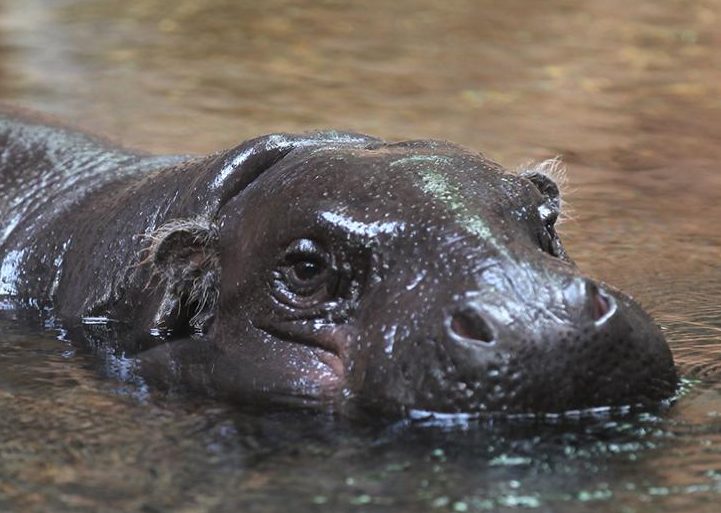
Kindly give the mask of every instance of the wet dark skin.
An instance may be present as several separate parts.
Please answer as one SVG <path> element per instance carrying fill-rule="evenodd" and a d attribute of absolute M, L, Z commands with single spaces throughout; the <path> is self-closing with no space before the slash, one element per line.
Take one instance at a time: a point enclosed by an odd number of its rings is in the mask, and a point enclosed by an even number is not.
<path fill-rule="evenodd" d="M 515 175 L 481 155 L 442 141 L 387 142 L 363 135 L 333 132 L 304 135 L 275 134 L 248 141 L 233 149 L 202 157 L 157 157 L 129 152 L 94 137 L 14 111 L 0 115 L 0 296 L 6 307 L 46 308 L 77 334 L 91 329 L 96 342 L 107 327 L 117 351 L 137 358 L 139 374 L 156 384 L 179 385 L 248 404 L 292 404 L 317 407 L 352 416 L 362 412 L 380 412 L 391 417 L 437 413 L 538 413 L 632 404 L 654 405 L 673 394 L 677 379 L 671 354 L 655 322 L 627 295 L 585 277 L 565 253 L 554 226 L 561 209 L 558 186 L 539 168 Z"/>

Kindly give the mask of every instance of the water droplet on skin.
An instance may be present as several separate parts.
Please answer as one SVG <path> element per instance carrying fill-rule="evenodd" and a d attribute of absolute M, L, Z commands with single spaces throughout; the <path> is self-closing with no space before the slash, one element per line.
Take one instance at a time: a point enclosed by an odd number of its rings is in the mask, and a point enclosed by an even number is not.
<path fill-rule="evenodd" d="M 385 354 L 390 356 L 393 352 L 397 330 L 397 325 L 394 325 L 385 333 L 384 337 L 385 341 L 385 345 L 384 350 Z"/>
<path fill-rule="evenodd" d="M 421 271 L 414 277 L 413 281 L 406 286 L 406 290 L 410 291 L 417 287 L 419 283 L 423 280 L 427 273 L 426 269 Z"/>

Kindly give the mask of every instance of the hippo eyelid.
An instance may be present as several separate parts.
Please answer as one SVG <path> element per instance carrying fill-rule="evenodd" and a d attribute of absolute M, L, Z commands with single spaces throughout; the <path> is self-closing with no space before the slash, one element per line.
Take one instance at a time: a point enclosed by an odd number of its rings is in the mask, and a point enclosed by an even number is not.
<path fill-rule="evenodd" d="M 303 238 L 305 239 L 298 239 L 292 242 L 285 251 L 285 259 L 291 262 L 295 260 L 311 258 L 324 263 L 328 260 L 328 256 L 326 252 L 320 244 L 313 240 Z"/>

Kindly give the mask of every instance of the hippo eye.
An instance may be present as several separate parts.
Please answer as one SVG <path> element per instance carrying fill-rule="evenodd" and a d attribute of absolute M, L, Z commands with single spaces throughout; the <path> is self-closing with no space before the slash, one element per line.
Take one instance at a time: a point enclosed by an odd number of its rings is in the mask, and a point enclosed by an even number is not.
<path fill-rule="evenodd" d="M 295 263 L 291 268 L 291 273 L 295 281 L 308 283 L 312 281 L 323 273 L 323 265 L 319 262 L 304 260 Z"/>
<path fill-rule="evenodd" d="M 293 291 L 301 294 L 309 292 L 313 292 L 326 283 L 326 279 L 329 272 L 328 266 L 321 260 L 314 256 L 306 255 L 295 255 L 284 269 L 284 273 L 287 283 Z"/>
<path fill-rule="evenodd" d="M 310 239 L 300 239 L 290 245 L 274 274 L 274 290 L 277 298 L 292 306 L 302 307 L 320 303 L 332 299 L 337 290 L 338 274 L 334 268 L 332 259 L 320 245 Z"/>

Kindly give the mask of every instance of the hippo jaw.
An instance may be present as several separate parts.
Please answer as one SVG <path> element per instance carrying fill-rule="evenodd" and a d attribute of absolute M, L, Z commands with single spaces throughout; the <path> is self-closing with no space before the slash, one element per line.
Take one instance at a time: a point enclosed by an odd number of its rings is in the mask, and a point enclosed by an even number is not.
<path fill-rule="evenodd" d="M 213 228 L 211 270 L 199 270 L 201 276 L 213 272 L 214 301 L 194 316 L 203 320 L 201 341 L 213 349 L 195 360 L 193 373 L 185 373 L 183 379 L 239 401 L 274 400 L 328 408 L 352 415 L 358 408 L 402 417 L 418 411 L 450 413 L 539 413 L 657 402 L 673 394 L 677 380 L 670 351 L 654 322 L 627 296 L 583 277 L 568 257 L 553 227 L 560 211 L 560 194 L 553 180 L 537 170 L 519 176 L 503 173 L 500 167 L 482 157 L 443 143 L 407 143 L 358 149 L 338 148 L 291 152 L 221 207 Z M 180 351 L 167 365 L 183 366 Z"/>

